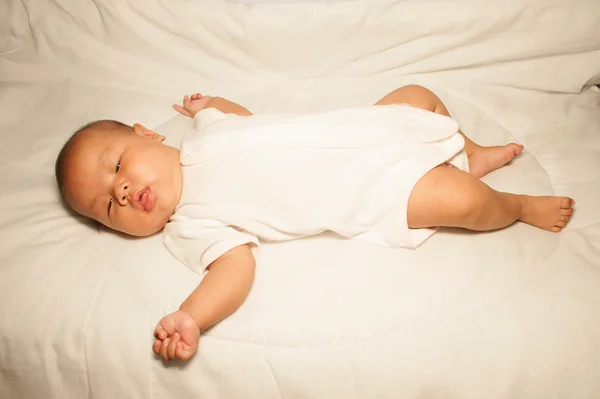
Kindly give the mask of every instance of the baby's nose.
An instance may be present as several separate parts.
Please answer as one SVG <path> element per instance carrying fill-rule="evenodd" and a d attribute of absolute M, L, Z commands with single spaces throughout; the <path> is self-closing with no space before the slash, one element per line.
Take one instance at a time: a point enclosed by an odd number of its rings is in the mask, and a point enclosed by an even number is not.
<path fill-rule="evenodd" d="M 116 197 L 118 201 L 121 205 L 126 205 L 128 199 L 127 199 L 129 188 L 129 184 L 125 183 L 126 184 L 122 184 L 121 189 L 117 191 L 116 196 Z"/>

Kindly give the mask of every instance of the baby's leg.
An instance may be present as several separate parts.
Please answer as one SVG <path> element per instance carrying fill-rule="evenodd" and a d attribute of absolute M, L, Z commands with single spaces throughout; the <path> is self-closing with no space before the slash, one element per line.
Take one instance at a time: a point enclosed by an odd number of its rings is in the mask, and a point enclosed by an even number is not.
<path fill-rule="evenodd" d="M 505 227 L 519 220 L 539 228 L 555 232 L 561 231 L 569 221 L 573 212 L 574 201 L 567 197 L 558 197 L 548 196 L 542 197 L 511 194 L 495 191 L 472 175 L 458 169 L 441 166 L 435 168 L 422 177 L 415 186 L 409 199 L 407 220 L 409 228 L 419 228 L 443 226 L 450 227 L 458 227 L 478 231 L 496 230 Z"/>
<path fill-rule="evenodd" d="M 477 177 L 481 177 L 492 171 L 505 165 L 523 150 L 523 146 L 513 143 L 503 146 L 482 147 L 475 143 L 467 137 L 459 129 L 459 133 L 465 138 L 465 152 L 468 157 L 469 161 L 470 172 Z M 408 85 L 395 90 L 386 95 L 373 105 L 406 104 L 450 117 L 448 110 L 440 99 L 431 91 L 423 87 L 415 85 Z"/>

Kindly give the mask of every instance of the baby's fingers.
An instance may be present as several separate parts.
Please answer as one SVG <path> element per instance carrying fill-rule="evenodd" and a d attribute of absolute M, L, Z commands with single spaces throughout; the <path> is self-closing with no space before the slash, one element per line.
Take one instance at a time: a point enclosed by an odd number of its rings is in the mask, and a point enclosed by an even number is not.
<path fill-rule="evenodd" d="M 154 337 L 159 340 L 161 340 L 161 341 L 168 337 L 168 332 L 164 329 L 160 323 L 156 326 L 156 327 L 154 331 Z"/>
<path fill-rule="evenodd" d="M 185 109 L 189 109 L 191 106 L 191 101 L 190 99 L 186 94 L 183 99 L 183 105 Z"/>
<path fill-rule="evenodd" d="M 173 109 L 185 116 L 192 117 L 191 113 L 189 113 L 186 109 L 181 106 L 177 104 L 173 104 Z"/>
<path fill-rule="evenodd" d="M 177 346 L 177 345 L 180 341 L 180 337 L 178 333 L 177 332 L 173 334 L 167 347 L 167 356 L 169 360 L 171 360 L 175 358 L 175 354 Z"/>
<path fill-rule="evenodd" d="M 184 342 L 180 341 L 177 346 L 176 351 L 175 353 L 177 358 L 181 360 L 187 360 L 192 357 L 193 354 L 195 353 L 197 348 L 186 344 Z"/>
<path fill-rule="evenodd" d="M 162 343 L 162 341 L 158 339 L 155 339 L 152 348 L 153 352 L 158 355 L 159 353 L 160 348 Z"/>
<path fill-rule="evenodd" d="M 161 347 L 160 347 L 158 355 L 165 361 L 167 361 L 169 360 L 167 350 L 168 350 L 168 346 L 171 340 L 172 339 L 168 338 L 164 340 L 163 341 Z"/>

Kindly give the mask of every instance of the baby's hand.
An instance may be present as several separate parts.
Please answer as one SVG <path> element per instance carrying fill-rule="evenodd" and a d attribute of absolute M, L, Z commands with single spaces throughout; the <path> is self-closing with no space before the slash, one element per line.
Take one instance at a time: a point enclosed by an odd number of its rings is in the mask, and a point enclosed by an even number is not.
<path fill-rule="evenodd" d="M 172 108 L 183 115 L 193 118 L 197 112 L 201 111 L 205 108 L 207 104 L 212 98 L 211 96 L 204 96 L 200 93 L 196 93 L 189 97 L 186 95 L 183 99 L 183 106 L 176 104 L 174 104 Z"/>
<path fill-rule="evenodd" d="M 154 353 L 160 356 L 164 361 L 169 361 L 175 358 L 182 360 L 188 360 L 197 350 L 200 334 L 200 330 L 193 318 L 188 314 L 179 310 L 164 317 L 160 320 L 154 332 L 155 340 L 152 348 Z"/>

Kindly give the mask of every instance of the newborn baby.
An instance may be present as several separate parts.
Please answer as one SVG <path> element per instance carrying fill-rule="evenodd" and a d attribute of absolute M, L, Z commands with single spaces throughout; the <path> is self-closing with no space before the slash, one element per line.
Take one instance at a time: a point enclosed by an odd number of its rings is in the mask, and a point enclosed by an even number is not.
<path fill-rule="evenodd" d="M 254 119 L 255 124 L 239 122 L 252 114 L 246 109 L 222 98 L 198 95 L 184 96 L 183 106 L 173 105 L 178 112 L 196 119 L 196 128 L 185 136 L 180 150 L 161 144 L 165 138 L 141 125 L 130 126 L 114 121 L 95 121 L 76 132 L 61 150 L 56 165 L 57 182 L 66 202 L 75 211 L 117 231 L 136 236 L 147 236 L 164 229 L 165 244 L 178 259 L 205 276 L 177 311 L 162 318 L 156 328 L 153 350 L 165 360 L 188 359 L 196 352 L 201 332 L 234 312 L 246 299 L 254 279 L 256 250 L 261 240 L 276 241 L 295 239 L 331 231 L 350 239 L 364 239 L 384 246 L 416 248 L 440 226 L 486 231 L 503 228 L 517 221 L 559 233 L 570 220 L 575 202 L 568 197 L 536 197 L 497 192 L 478 179 L 509 162 L 524 149 L 515 143 L 496 147 L 481 147 L 464 136 L 437 95 L 420 86 L 405 86 L 386 95 L 372 107 L 353 108 L 306 116 Z"/>

